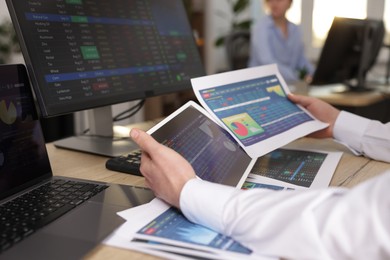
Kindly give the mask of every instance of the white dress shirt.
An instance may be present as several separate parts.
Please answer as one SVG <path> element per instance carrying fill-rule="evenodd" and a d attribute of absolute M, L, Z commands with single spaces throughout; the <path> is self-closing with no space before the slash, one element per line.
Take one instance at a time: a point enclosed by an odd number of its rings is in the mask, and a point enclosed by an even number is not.
<path fill-rule="evenodd" d="M 357 152 L 367 157 L 377 160 L 388 162 L 390 162 L 390 122 L 386 124 L 382 124 L 381 122 L 367 119 L 344 111 L 342 111 L 336 121 L 334 132 L 335 139 L 341 141 Z"/>
<path fill-rule="evenodd" d="M 187 218 L 196 223 L 203 225 L 232 237 L 258 254 L 294 259 L 390 259 L 390 170 L 381 175 L 363 183 L 351 189 L 331 187 L 327 189 L 299 191 L 275 191 L 263 189 L 256 189 L 244 191 L 221 185 L 194 179 L 186 183 L 181 193 L 180 202 L 181 209 Z M 354 115 L 343 111 L 336 122 L 334 133 L 336 139 L 341 139 L 352 148 L 369 157 L 390 162 L 390 124 L 383 124 Z"/>

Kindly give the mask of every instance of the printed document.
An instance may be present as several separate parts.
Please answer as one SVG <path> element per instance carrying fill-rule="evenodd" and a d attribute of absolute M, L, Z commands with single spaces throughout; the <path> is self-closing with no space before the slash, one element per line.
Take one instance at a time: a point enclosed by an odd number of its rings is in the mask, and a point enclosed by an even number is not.
<path fill-rule="evenodd" d="M 306 110 L 300 106 L 290 102 L 287 96 L 290 92 L 276 65 L 263 66 L 239 70 L 191 79 L 192 87 L 197 98 L 201 104 L 217 121 L 222 126 L 231 133 L 231 134 L 247 153 L 251 158 L 257 158 L 274 150 L 298 138 L 327 127 L 327 124 L 320 121 L 315 118 Z"/>

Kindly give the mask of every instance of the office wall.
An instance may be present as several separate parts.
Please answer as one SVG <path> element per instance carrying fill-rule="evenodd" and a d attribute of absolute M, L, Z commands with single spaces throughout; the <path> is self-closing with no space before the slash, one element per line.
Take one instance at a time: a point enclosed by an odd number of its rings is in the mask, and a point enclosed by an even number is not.
<path fill-rule="evenodd" d="M 1 0 L 0 3 L 0 21 L 1 23 L 4 19 L 9 18 L 9 14 L 6 4 L 4 0 Z"/>
<path fill-rule="evenodd" d="M 226 50 L 222 47 L 215 47 L 215 41 L 219 36 L 226 35 L 231 30 L 230 26 L 232 17 L 232 13 L 229 6 L 228 1 L 209 1 L 205 0 L 204 6 L 205 20 L 205 60 L 206 73 L 211 74 L 217 73 L 226 70 L 227 68 Z M 262 14 L 261 1 L 259 0 L 251 0 L 251 6 L 247 12 L 241 14 L 240 19 L 244 19 L 251 18 L 255 20 Z"/>
<path fill-rule="evenodd" d="M 227 33 L 229 30 L 229 26 L 228 22 L 224 19 L 218 17 L 217 13 L 220 12 L 230 14 L 228 7 L 224 1 L 206 1 L 204 10 L 205 14 L 205 26 L 204 33 L 205 31 L 204 53 L 205 57 L 204 57 L 206 73 L 209 74 L 213 74 L 223 69 L 223 64 L 228 63 L 224 54 L 225 51 L 223 47 L 217 48 L 214 43 L 219 35 Z"/>
<path fill-rule="evenodd" d="M 7 6 L 4 0 L 0 0 L 0 23 L 11 20 L 10 19 L 10 17 Z M 10 63 L 24 63 L 23 56 L 20 54 L 15 54 L 10 57 Z"/>

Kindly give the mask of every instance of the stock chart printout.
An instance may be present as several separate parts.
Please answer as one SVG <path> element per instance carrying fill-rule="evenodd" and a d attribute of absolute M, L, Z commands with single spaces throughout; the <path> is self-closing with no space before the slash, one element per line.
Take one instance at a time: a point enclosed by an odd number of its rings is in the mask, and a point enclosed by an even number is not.
<path fill-rule="evenodd" d="M 325 153 L 306 151 L 279 149 L 258 158 L 258 159 L 251 171 L 252 174 L 263 176 L 304 187 L 310 187 L 326 158 L 327 154 Z"/>
<path fill-rule="evenodd" d="M 291 102 L 287 97 L 289 91 L 277 70 L 276 66 L 264 66 L 262 67 L 252 68 L 208 76 L 192 80 L 193 87 L 198 98 L 202 104 L 242 145 L 249 155 L 253 158 L 253 156 L 258 157 L 283 145 L 297 138 L 326 126 L 314 118 L 305 110 Z M 268 144 L 261 142 L 269 140 Z"/>
<path fill-rule="evenodd" d="M 315 150 L 305 150 L 290 148 L 280 148 L 258 158 L 242 188 L 243 189 L 260 188 L 277 189 L 297 189 L 320 188 L 328 187 L 334 173 L 342 155 L 342 152 L 331 152 Z"/>
<path fill-rule="evenodd" d="M 267 184 L 258 183 L 250 181 L 246 181 L 243 185 L 241 189 L 246 190 L 255 188 L 259 188 L 275 190 L 283 190 L 284 188 L 283 186 L 279 186 L 275 185 Z"/>
<path fill-rule="evenodd" d="M 187 255 L 191 259 L 244 259 L 269 260 L 274 258 L 254 254 L 253 251 L 239 243 L 231 237 L 227 236 L 201 225 L 191 222 L 183 215 L 181 211 L 171 206 L 160 199 L 156 198 L 150 202 L 142 205 L 124 210 L 117 214 L 127 221 L 112 234 L 104 243 L 108 245 L 138 250 L 160 256 L 166 259 L 186 259 Z M 161 251 L 165 253 L 161 256 Z"/>
<path fill-rule="evenodd" d="M 244 257 L 249 255 L 253 252 L 235 241 L 231 238 L 218 233 L 212 230 L 197 224 L 195 224 L 186 219 L 184 215 L 178 210 L 172 207 L 160 215 L 148 224 L 138 231 L 138 234 L 145 235 L 143 238 L 150 241 L 165 242 L 166 240 L 175 241 L 181 243 L 190 244 L 200 246 L 204 246 L 210 249 L 214 249 L 237 253 Z"/>

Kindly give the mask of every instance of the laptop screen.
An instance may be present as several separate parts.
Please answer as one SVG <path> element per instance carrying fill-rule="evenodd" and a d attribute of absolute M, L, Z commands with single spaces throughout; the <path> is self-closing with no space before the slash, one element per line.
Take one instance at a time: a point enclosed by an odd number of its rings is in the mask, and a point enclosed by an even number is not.
<path fill-rule="evenodd" d="M 26 70 L 24 65 L 0 65 L 0 129 L 1 133 L 0 140 L 0 199 L 20 190 L 46 177 L 51 176 L 51 169 L 47 154 L 43 135 L 37 115 L 29 82 Z"/>

